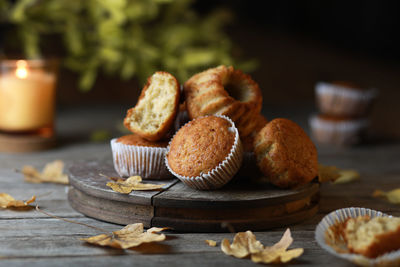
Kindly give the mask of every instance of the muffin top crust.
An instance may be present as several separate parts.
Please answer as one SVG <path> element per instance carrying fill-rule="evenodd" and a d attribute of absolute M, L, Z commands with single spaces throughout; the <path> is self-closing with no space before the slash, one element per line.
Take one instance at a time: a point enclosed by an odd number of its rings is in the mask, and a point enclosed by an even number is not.
<path fill-rule="evenodd" d="M 167 157 L 170 168 L 175 172 L 180 175 L 188 177 L 195 177 L 207 173 L 216 167 L 225 160 L 231 151 L 234 144 L 236 135 L 233 124 L 226 119 L 215 116 L 206 116 L 191 121 L 181 128 L 172 139 Z"/>
<path fill-rule="evenodd" d="M 138 135 L 134 134 L 129 134 L 131 135 L 126 135 L 118 138 L 116 142 L 121 143 L 127 145 L 131 145 L 149 147 L 166 147 L 168 146 L 168 142 L 166 141 L 161 141 L 153 142 L 143 138 Z"/>

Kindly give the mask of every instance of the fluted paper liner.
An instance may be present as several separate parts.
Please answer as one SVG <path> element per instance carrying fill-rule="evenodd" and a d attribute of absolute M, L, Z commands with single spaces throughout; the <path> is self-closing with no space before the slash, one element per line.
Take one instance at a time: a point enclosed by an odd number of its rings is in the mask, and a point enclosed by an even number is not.
<path fill-rule="evenodd" d="M 234 123 L 231 119 L 226 116 L 220 115 L 213 115 L 227 120 L 232 124 L 231 128 L 235 133 L 235 138 L 234 143 L 229 153 L 225 159 L 218 165 L 207 173 L 203 175 L 203 173 L 196 177 L 189 177 L 180 175 L 173 171 L 169 166 L 168 162 L 167 151 L 165 158 L 165 164 L 170 172 L 180 180 L 184 183 L 190 187 L 201 190 L 208 190 L 220 188 L 230 181 L 240 168 L 243 158 L 243 150 L 238 131 Z M 168 147 L 167 150 L 168 152 L 173 138 L 172 138 Z"/>
<path fill-rule="evenodd" d="M 349 217 L 355 218 L 359 216 L 363 216 L 367 215 L 372 218 L 377 217 L 393 217 L 382 212 L 365 208 L 353 207 L 345 208 L 334 211 L 325 216 L 317 226 L 315 232 L 315 238 L 317 242 L 322 248 L 328 252 L 333 255 L 352 262 L 358 265 L 363 266 L 399 266 L 400 262 L 400 250 L 393 251 L 382 255 L 376 258 L 369 258 L 359 254 L 350 253 L 339 253 L 331 246 L 328 244 L 334 242 L 334 240 L 326 240 L 331 237 L 326 234 L 327 230 L 333 225 L 343 222 Z"/>
<path fill-rule="evenodd" d="M 127 177 L 135 175 L 139 175 L 144 179 L 167 179 L 172 177 L 172 176 L 166 167 L 164 157 L 167 149 L 163 147 L 151 147 L 128 145 L 117 142 L 117 138 L 111 140 L 111 144 L 114 167 L 117 173 L 122 177 Z"/>
<path fill-rule="evenodd" d="M 318 118 L 318 116 L 314 115 L 310 117 L 310 124 L 313 128 L 326 130 L 327 131 L 351 132 L 359 130 L 367 127 L 369 123 L 367 119 L 361 119 L 342 121 L 338 121 L 332 122 L 328 121 L 324 121 Z"/>
<path fill-rule="evenodd" d="M 316 83 L 315 91 L 317 98 L 319 107 L 322 113 L 325 113 L 330 115 L 351 116 L 362 116 L 366 115 L 371 105 L 373 99 L 377 96 L 377 89 L 358 90 L 352 89 L 346 89 L 346 86 L 322 82 Z"/>
<path fill-rule="evenodd" d="M 330 143 L 349 144 L 358 142 L 360 137 L 360 133 L 364 130 L 368 128 L 369 122 L 367 119 L 359 119 L 343 121 L 335 121 L 333 122 L 329 121 L 325 121 L 321 119 L 316 115 L 312 115 L 309 120 L 313 136 L 319 141 Z"/>

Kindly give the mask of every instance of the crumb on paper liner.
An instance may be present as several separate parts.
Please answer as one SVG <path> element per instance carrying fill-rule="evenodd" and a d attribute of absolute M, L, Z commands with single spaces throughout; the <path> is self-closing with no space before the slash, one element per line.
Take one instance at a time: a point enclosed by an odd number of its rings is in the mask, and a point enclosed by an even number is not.
<path fill-rule="evenodd" d="M 393 216 L 374 210 L 365 208 L 353 207 L 345 208 L 334 211 L 325 216 L 317 226 L 315 232 L 315 238 L 318 244 L 325 250 L 331 254 L 354 263 L 361 266 L 400 266 L 400 250 L 393 251 L 374 258 L 369 258 L 359 254 L 350 253 L 345 244 L 345 242 L 338 234 L 339 230 L 337 227 L 348 218 L 355 218 L 359 216 L 370 216 L 371 218 L 378 217 L 391 217 Z"/>

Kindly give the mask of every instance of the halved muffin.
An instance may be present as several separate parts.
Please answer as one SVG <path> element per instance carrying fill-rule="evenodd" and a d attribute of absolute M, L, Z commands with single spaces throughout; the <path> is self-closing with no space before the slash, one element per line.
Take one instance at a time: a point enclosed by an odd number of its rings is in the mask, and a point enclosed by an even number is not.
<path fill-rule="evenodd" d="M 147 83 L 143 89 L 135 107 L 128 110 L 127 114 L 124 120 L 124 126 L 134 133 L 150 141 L 156 141 L 162 139 L 167 134 L 174 122 L 179 106 L 180 90 L 178 82 L 174 76 L 167 72 L 159 71 L 149 77 Z"/>

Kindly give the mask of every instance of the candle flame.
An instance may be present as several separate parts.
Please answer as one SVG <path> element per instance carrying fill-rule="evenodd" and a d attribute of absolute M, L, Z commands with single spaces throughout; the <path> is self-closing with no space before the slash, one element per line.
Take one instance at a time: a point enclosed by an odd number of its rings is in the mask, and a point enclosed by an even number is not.
<path fill-rule="evenodd" d="M 16 68 L 15 74 L 18 78 L 23 79 L 24 79 L 28 76 L 27 63 L 25 60 L 18 60 L 16 64 L 17 66 L 17 70 Z"/>

